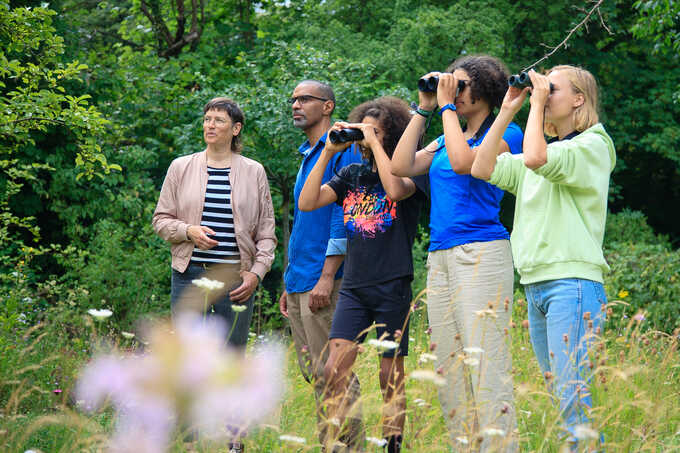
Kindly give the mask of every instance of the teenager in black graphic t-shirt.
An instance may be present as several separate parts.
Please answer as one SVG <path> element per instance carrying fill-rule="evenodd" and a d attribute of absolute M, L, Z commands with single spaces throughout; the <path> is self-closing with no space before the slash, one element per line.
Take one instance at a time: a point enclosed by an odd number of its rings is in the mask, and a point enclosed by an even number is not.
<path fill-rule="evenodd" d="M 321 185 L 323 171 L 333 155 L 346 149 L 352 143 L 334 144 L 328 139 L 319 160 L 309 175 L 298 201 L 298 207 L 303 211 L 316 209 L 335 202 L 343 206 L 344 220 L 348 241 L 344 276 L 330 332 L 330 354 L 325 367 L 325 376 L 329 390 L 326 399 L 329 420 L 342 422 L 350 408 L 345 405 L 345 395 L 352 366 L 356 358 L 358 342 L 362 342 L 373 324 L 377 324 L 376 335 L 388 348 L 383 352 L 380 367 L 380 384 L 385 402 L 383 432 L 388 444 L 388 452 L 400 452 L 404 420 L 405 401 L 404 384 L 404 357 L 408 351 L 408 317 L 410 312 L 411 294 L 410 284 L 413 276 L 412 249 L 423 195 L 412 179 L 391 175 L 390 157 L 410 119 L 409 106 L 402 100 L 392 97 L 384 97 L 357 106 L 349 115 L 350 123 L 338 122 L 331 129 L 353 128 L 362 130 L 365 139 L 358 141 L 365 159 L 363 164 L 352 164 L 339 170 L 329 183 Z M 328 430 L 337 429 L 331 423 Z"/>

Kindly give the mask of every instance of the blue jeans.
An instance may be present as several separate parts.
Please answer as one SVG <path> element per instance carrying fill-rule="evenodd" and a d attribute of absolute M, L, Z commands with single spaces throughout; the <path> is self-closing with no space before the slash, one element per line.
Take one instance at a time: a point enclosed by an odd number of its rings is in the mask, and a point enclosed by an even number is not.
<path fill-rule="evenodd" d="M 228 344 L 235 347 L 244 348 L 247 342 L 249 330 L 253 312 L 253 304 L 255 291 L 245 304 L 248 308 L 244 311 L 239 313 L 234 326 L 233 324 L 236 313 L 231 309 L 231 302 L 227 293 L 224 297 L 216 301 L 208 310 L 208 316 L 216 316 L 224 320 L 231 330 L 231 334 L 228 339 Z M 200 278 L 205 271 L 203 266 L 189 265 L 186 270 L 182 273 L 172 269 L 171 287 L 171 304 L 173 315 L 175 315 L 175 306 L 179 301 L 184 289 L 192 285 L 192 280 Z"/>
<path fill-rule="evenodd" d="M 529 328 L 532 345 L 542 373 L 553 373 L 546 380 L 549 387 L 559 400 L 561 412 L 569 432 L 571 441 L 575 441 L 574 434 L 575 425 L 591 423 L 584 408 L 592 408 L 592 401 L 588 386 L 591 375 L 589 364 L 588 352 L 601 328 L 604 317 L 603 308 L 607 301 L 602 283 L 582 279 L 572 278 L 547 281 L 525 285 L 525 290 L 528 302 Z"/>

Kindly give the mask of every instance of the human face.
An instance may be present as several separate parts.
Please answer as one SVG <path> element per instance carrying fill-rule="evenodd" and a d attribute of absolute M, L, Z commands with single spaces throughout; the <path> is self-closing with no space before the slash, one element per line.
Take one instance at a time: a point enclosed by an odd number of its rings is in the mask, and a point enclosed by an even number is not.
<path fill-rule="evenodd" d="M 242 126 L 240 122 L 233 123 L 230 117 L 226 111 L 212 109 L 204 114 L 203 121 L 203 133 L 205 143 L 209 145 L 225 145 L 230 148 L 233 137 L 239 134 Z"/>
<path fill-rule="evenodd" d="M 294 126 L 304 130 L 311 128 L 320 122 L 324 116 L 330 116 L 330 101 L 323 101 L 324 98 L 318 89 L 316 85 L 309 83 L 301 83 L 295 89 L 291 97 L 297 99 L 291 104 Z"/>
<path fill-rule="evenodd" d="M 459 81 L 464 81 L 466 85 L 463 89 L 459 91 L 455 99 L 455 105 L 458 113 L 463 116 L 467 116 L 478 107 L 477 102 L 473 103 L 472 98 L 470 85 L 471 79 L 467 72 L 461 69 L 456 69 L 453 73 L 454 77 Z"/>
<path fill-rule="evenodd" d="M 574 91 L 572 85 L 565 72 L 560 70 L 549 73 L 548 79 L 554 88 L 548 98 L 545 108 L 545 119 L 560 129 L 562 125 L 573 121 L 573 111 L 584 103 L 584 99 L 583 94 Z"/>

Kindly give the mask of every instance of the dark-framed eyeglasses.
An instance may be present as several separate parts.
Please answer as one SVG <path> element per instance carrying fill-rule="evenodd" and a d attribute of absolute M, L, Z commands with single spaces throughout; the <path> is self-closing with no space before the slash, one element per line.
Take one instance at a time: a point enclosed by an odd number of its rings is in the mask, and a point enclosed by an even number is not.
<path fill-rule="evenodd" d="M 291 105 L 292 105 L 297 101 L 301 104 L 306 104 L 306 103 L 311 101 L 312 100 L 319 100 L 323 102 L 330 100 L 328 99 L 319 97 L 311 95 L 299 95 L 301 96 L 297 96 L 289 98 L 287 102 Z"/>

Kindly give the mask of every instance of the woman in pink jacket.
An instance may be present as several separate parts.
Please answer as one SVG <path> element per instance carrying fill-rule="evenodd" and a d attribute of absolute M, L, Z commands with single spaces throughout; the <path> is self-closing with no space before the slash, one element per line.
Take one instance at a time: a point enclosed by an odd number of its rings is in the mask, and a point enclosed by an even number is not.
<path fill-rule="evenodd" d="M 241 155 L 241 132 L 244 122 L 244 114 L 235 102 L 226 98 L 215 98 L 204 106 L 203 135 L 207 148 L 203 151 L 180 157 L 172 162 L 165 178 L 152 222 L 155 231 L 162 238 L 171 243 L 172 265 L 172 279 L 171 302 L 174 313 L 184 289 L 191 287 L 193 280 L 201 277 L 206 271 L 214 269 L 232 269 L 232 273 L 240 275 L 241 283 L 234 288 L 225 288 L 226 292 L 207 309 L 211 315 L 221 316 L 231 326 L 229 344 L 243 348 L 247 341 L 255 290 L 273 262 L 276 244 L 274 216 L 270 191 L 265 171 L 261 164 Z M 236 317 L 231 303 L 245 305 L 246 309 Z"/>

